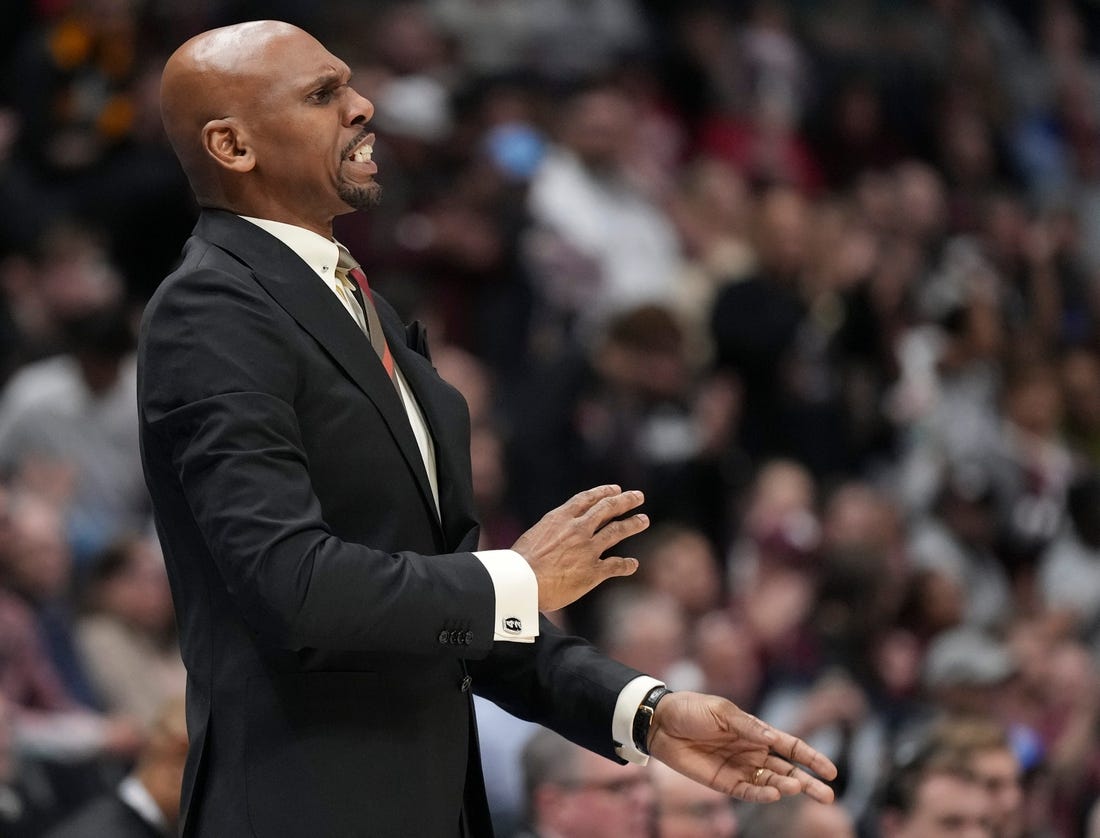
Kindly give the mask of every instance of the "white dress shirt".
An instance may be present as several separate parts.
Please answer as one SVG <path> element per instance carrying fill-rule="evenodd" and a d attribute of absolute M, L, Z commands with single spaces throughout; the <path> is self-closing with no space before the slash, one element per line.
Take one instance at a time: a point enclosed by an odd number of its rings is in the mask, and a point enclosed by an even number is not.
<path fill-rule="evenodd" d="M 532 643 L 538 635 L 538 587 L 534 573 L 524 558 L 513 550 L 477 550 L 473 555 L 483 564 L 493 583 L 495 601 L 494 640 Z M 359 305 L 337 290 L 338 280 L 335 275 L 340 246 L 335 242 L 304 228 L 285 223 L 245 216 L 240 216 L 277 238 L 300 257 L 325 283 L 361 329 L 363 314 L 350 307 Z M 652 687 L 661 685 L 661 681 L 642 675 L 626 685 L 618 696 L 612 724 L 612 736 L 617 745 L 616 750 L 623 759 L 644 764 L 648 758 L 632 745 L 633 718 L 641 701 Z M 439 510 L 437 471 L 434 445 L 421 409 L 399 368 L 395 366 L 396 382 L 427 472 L 438 516 Z M 519 633 L 504 632 L 504 623 L 511 618 L 518 618 L 522 627 Z"/>

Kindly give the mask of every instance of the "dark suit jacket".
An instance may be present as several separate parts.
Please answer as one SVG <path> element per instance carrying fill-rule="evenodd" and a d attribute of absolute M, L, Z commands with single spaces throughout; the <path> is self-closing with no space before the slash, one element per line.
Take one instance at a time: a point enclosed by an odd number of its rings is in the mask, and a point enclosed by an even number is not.
<path fill-rule="evenodd" d="M 47 833 L 46 838 L 165 838 L 165 834 L 140 817 L 137 812 L 115 795 L 100 798 L 90 803 L 73 816 Z"/>
<path fill-rule="evenodd" d="M 143 459 L 177 609 L 188 684 L 189 756 L 183 789 L 184 834 L 210 836 L 455 836 L 463 807 L 474 835 L 490 834 L 472 719 L 472 702 L 464 684 L 525 718 L 546 724 L 593 750 L 613 757 L 610 721 L 619 690 L 638 673 L 603 658 L 583 641 L 561 635 L 544 619 L 537 644 L 493 643 L 494 596 L 490 577 L 471 552 L 479 537 L 470 484 L 469 421 L 464 401 L 412 347 L 395 312 L 379 299 L 379 313 L 394 357 L 419 402 L 436 445 L 441 522 L 436 514 L 423 464 L 399 397 L 367 341 L 323 282 L 283 242 L 229 212 L 205 211 L 186 245 L 180 266 L 163 282 L 146 310 L 140 339 L 138 384 Z"/>

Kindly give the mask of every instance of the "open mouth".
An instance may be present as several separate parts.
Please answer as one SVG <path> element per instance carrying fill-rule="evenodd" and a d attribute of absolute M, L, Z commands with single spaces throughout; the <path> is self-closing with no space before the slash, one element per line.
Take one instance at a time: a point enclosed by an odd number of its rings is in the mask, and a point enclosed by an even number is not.
<path fill-rule="evenodd" d="M 367 163 L 372 162 L 373 145 L 375 138 L 373 133 L 367 133 L 358 138 L 345 154 L 345 159 L 351 162 L 362 163 Z"/>

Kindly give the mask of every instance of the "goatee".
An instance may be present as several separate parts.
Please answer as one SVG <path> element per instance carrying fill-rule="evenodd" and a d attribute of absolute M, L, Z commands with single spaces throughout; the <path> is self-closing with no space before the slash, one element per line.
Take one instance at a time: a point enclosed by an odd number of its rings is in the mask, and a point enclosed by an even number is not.
<path fill-rule="evenodd" d="M 345 183 L 341 184 L 338 190 L 339 197 L 349 206 L 358 210 L 368 209 L 379 204 L 382 196 L 382 186 L 372 180 L 369 184 L 355 185 Z"/>

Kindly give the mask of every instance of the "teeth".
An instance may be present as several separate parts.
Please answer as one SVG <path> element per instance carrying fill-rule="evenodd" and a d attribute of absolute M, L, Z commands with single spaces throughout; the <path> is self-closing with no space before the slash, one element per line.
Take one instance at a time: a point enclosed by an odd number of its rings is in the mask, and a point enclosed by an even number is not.
<path fill-rule="evenodd" d="M 363 163 L 364 162 L 370 162 L 372 158 L 373 147 L 367 143 L 358 147 L 351 156 L 351 159 L 355 162 Z"/>

